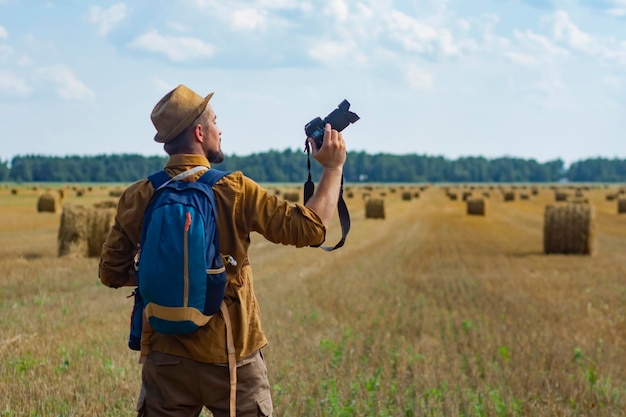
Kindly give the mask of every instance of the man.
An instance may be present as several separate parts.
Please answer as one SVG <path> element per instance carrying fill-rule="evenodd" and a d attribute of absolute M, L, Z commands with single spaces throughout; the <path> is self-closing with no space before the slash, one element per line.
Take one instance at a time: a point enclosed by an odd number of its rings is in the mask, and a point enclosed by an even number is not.
<path fill-rule="evenodd" d="M 234 260 L 227 267 L 228 280 L 224 299 L 231 322 L 237 365 L 236 408 L 238 416 L 270 416 L 273 410 L 266 369 L 261 350 L 268 343 L 261 326 L 257 302 L 252 285 L 252 273 L 248 256 L 251 232 L 257 232 L 270 241 L 300 247 L 321 245 L 337 205 L 346 153 L 346 148 L 341 133 L 326 125 L 322 147 L 318 149 L 312 139 L 308 139 L 314 157 L 324 168 L 314 194 L 305 205 L 286 203 L 238 171 L 232 172 L 218 181 L 213 188 L 216 200 L 221 254 Z M 181 336 L 164 335 L 152 332 L 145 338 L 149 344 L 149 353 L 142 368 L 142 391 L 137 407 L 139 416 L 198 416 L 205 405 L 216 417 L 229 416 L 230 383 L 225 331 L 225 318 L 216 314 L 208 324 L 189 334 Z M 209 168 L 211 163 L 220 163 L 225 159 L 221 149 L 221 132 L 216 124 L 216 116 L 209 102 L 213 93 L 204 98 L 182 84 L 160 99 L 150 116 L 157 131 L 154 140 L 162 144 L 169 157 L 164 170 L 172 177 L 197 166 Z M 141 234 L 143 214 L 155 190 L 148 179 L 143 179 L 129 186 L 120 197 L 115 222 L 103 246 L 99 267 L 99 279 L 108 287 L 135 286 L 134 264 Z M 203 173 L 197 173 L 191 178 L 195 180 Z"/>

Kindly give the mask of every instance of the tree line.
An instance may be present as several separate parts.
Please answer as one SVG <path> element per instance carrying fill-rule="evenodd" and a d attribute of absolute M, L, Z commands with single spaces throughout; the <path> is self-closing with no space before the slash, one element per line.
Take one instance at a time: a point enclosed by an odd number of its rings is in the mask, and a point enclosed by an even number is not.
<path fill-rule="evenodd" d="M 507 157 L 489 159 L 482 157 L 464 157 L 452 160 L 441 156 L 418 155 L 370 154 L 363 152 L 350 152 L 344 170 L 345 182 L 407 183 L 432 182 L 482 182 L 487 183 L 510 182 L 555 182 L 565 180 L 573 182 L 626 182 L 626 159 L 591 158 L 575 162 L 567 168 L 561 159 L 540 163 L 535 160 Z M 10 163 L 0 161 L 0 182 L 133 182 L 163 168 L 167 160 L 165 156 L 144 156 L 135 154 L 88 156 L 51 156 L 35 155 L 15 156 Z M 308 177 L 307 154 L 297 150 L 287 149 L 283 151 L 271 151 L 243 156 L 229 155 L 223 163 L 214 165 L 219 170 L 240 170 L 258 182 L 285 183 L 304 182 Z M 311 172 L 314 182 L 320 177 L 321 169 L 311 156 Z"/>

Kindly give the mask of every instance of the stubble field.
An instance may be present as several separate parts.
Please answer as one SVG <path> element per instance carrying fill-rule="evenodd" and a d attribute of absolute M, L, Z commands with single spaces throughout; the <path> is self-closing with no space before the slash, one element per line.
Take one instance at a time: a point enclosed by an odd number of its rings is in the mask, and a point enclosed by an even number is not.
<path fill-rule="evenodd" d="M 442 186 L 432 186 L 407 202 L 401 198 L 403 190 L 416 190 L 417 185 L 385 186 L 366 191 L 372 196 L 384 194 L 385 220 L 365 218 L 362 186 L 348 186 L 354 195 L 347 200 L 353 224 L 345 247 L 330 253 L 311 248 L 298 249 L 272 244 L 255 235 L 250 255 L 263 324 L 271 344 L 265 349 L 276 416 L 626 416 L 626 214 L 617 214 L 617 203 L 604 198 L 617 187 L 596 186 L 583 190 L 595 210 L 597 251 L 593 256 L 543 254 L 544 207 L 554 202 L 554 191 L 546 185 L 527 200 L 504 201 L 497 187 L 483 187 L 473 192 L 489 191 L 485 216 L 467 216 L 465 202 L 448 200 Z M 36 206 L 41 189 L 22 185 L 14 196 L 9 185 L 0 187 L 0 416 L 132 416 L 141 377 L 136 353 L 126 347 L 130 309 L 130 287 L 114 290 L 104 287 L 97 278 L 97 258 L 56 257 L 60 213 L 37 213 Z M 97 186 L 80 198 L 70 191 L 64 201 L 89 204 L 106 199 L 106 187 Z M 334 244 L 340 233 L 337 219 L 326 243 Z"/>

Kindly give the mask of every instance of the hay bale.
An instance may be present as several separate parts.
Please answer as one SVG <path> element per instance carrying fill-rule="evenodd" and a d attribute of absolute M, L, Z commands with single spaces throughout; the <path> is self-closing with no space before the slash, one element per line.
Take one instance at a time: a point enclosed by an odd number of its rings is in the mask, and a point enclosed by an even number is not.
<path fill-rule="evenodd" d="M 287 191 L 283 193 L 283 196 L 284 200 L 291 202 L 299 202 L 300 198 L 300 193 L 296 191 Z"/>
<path fill-rule="evenodd" d="M 109 208 L 91 208 L 79 205 L 69 205 L 64 205 L 57 238 L 58 244 L 58 256 L 91 257 L 99 257 L 101 252 L 102 245 L 105 240 L 110 228 L 114 221 L 115 209 Z"/>
<path fill-rule="evenodd" d="M 115 200 L 106 200 L 95 203 L 94 202 L 94 207 L 97 208 L 101 209 L 110 208 L 116 208 L 118 204 L 119 203 Z"/>
<path fill-rule="evenodd" d="M 365 217 L 375 219 L 385 219 L 384 199 L 380 198 L 368 198 L 365 203 Z"/>
<path fill-rule="evenodd" d="M 413 196 L 411 192 L 409 191 L 403 191 L 402 194 L 402 200 L 405 201 L 411 201 L 411 200 Z"/>
<path fill-rule="evenodd" d="M 60 198 L 63 199 L 65 197 L 65 193 L 64 189 L 60 188 L 62 189 L 57 189 L 57 192 Z"/>
<path fill-rule="evenodd" d="M 485 216 L 485 200 L 482 198 L 469 198 L 466 202 L 467 215 L 480 215 Z"/>
<path fill-rule="evenodd" d="M 114 222 L 116 209 L 112 208 L 94 208 L 89 211 L 87 221 L 87 230 L 88 234 L 87 239 L 87 257 L 99 257 L 101 253 L 102 248 L 110 229 Z"/>
<path fill-rule="evenodd" d="M 458 197 L 457 193 L 453 192 L 448 192 L 447 194 L 448 198 L 452 201 L 456 201 L 458 198 Z"/>
<path fill-rule="evenodd" d="M 58 256 L 68 256 L 81 257 L 86 256 L 88 250 L 87 241 L 87 220 L 89 208 L 83 206 L 67 204 L 63 206 L 57 238 L 58 248 Z"/>
<path fill-rule="evenodd" d="M 515 192 L 513 191 L 505 191 L 503 195 L 503 198 L 505 202 L 515 201 Z"/>
<path fill-rule="evenodd" d="M 59 194 L 55 192 L 45 191 L 39 198 L 37 204 L 37 212 L 48 212 L 55 213 L 61 209 L 61 198 Z"/>
<path fill-rule="evenodd" d="M 558 202 L 562 202 L 567 201 L 568 195 L 566 192 L 560 191 L 555 191 L 555 201 Z"/>
<path fill-rule="evenodd" d="M 606 200 L 607 201 L 612 201 L 616 200 L 617 196 L 616 194 L 610 193 L 605 196 Z"/>
<path fill-rule="evenodd" d="M 114 189 L 109 191 L 109 196 L 112 197 L 120 197 L 122 194 L 124 190 L 120 188 L 116 188 Z"/>
<path fill-rule="evenodd" d="M 596 226 L 595 219 L 595 214 L 592 206 L 588 204 L 567 204 L 563 205 L 550 205 L 546 206 L 544 214 L 544 231 L 543 229 L 544 251 L 545 254 L 572 254 L 591 255 L 595 253 L 597 244 L 595 233 Z"/>
<path fill-rule="evenodd" d="M 618 214 L 621 214 L 626 213 L 626 198 L 618 198 L 617 203 L 617 210 Z"/>
<path fill-rule="evenodd" d="M 18 190 L 14 188 L 15 189 L 11 189 L 11 195 L 16 195 L 18 194 Z"/>

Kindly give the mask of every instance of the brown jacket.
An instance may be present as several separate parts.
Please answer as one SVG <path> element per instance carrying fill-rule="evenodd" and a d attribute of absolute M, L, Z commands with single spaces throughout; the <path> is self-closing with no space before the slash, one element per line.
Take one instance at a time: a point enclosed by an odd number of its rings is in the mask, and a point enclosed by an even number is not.
<path fill-rule="evenodd" d="M 244 359 L 268 343 L 262 330 L 257 302 L 253 289 L 251 268 L 248 259 L 251 232 L 258 232 L 271 242 L 292 245 L 298 247 L 319 245 L 324 241 L 326 230 L 318 216 L 311 210 L 301 204 L 290 204 L 282 200 L 236 170 L 218 181 L 214 187 L 217 205 L 220 252 L 225 256 L 231 256 L 237 261 L 237 266 L 227 265 L 228 284 L 226 288 L 225 299 L 232 322 L 237 360 Z M 99 267 L 99 277 L 103 284 L 112 287 L 135 286 L 134 269 L 134 260 L 140 240 L 143 214 L 154 191 L 149 180 L 143 179 L 129 186 L 120 197 L 115 222 L 103 246 Z M 152 332 L 150 338 L 150 349 L 209 363 L 227 363 L 224 321 L 218 313 L 206 326 L 190 334 L 182 336 L 169 336 Z M 211 166 L 206 158 L 199 155 L 172 155 L 164 168 L 171 177 L 195 166 Z"/>

